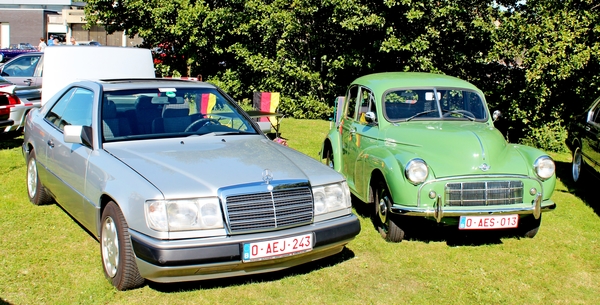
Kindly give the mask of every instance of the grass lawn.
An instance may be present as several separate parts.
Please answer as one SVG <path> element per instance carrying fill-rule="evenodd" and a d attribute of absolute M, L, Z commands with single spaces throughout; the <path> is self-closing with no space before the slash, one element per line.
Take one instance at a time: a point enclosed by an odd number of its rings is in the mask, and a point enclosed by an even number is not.
<path fill-rule="evenodd" d="M 592 193 L 598 182 L 576 187 L 570 181 L 570 156 L 566 154 L 554 155 L 559 180 L 552 199 L 558 204 L 557 210 L 544 214 L 539 234 L 531 240 L 497 235 L 464 235 L 452 230 L 435 228 L 415 239 L 406 240 L 398 244 L 386 243 L 375 230 L 363 206 L 358 202 L 355 210 L 361 221 L 362 231 L 342 253 L 333 257 L 276 273 L 217 280 L 169 284 L 151 283 L 138 290 L 117 292 L 103 276 L 98 242 L 82 229 L 57 205 L 36 207 L 27 201 L 25 179 L 25 163 L 20 150 L 22 138 L 2 138 L 0 145 L 0 304 L 277 304 L 578 304 L 600 304 L 600 201 Z M 284 118 L 281 131 L 291 147 L 317 159 L 321 143 L 329 127 L 329 121 L 297 120 Z"/>

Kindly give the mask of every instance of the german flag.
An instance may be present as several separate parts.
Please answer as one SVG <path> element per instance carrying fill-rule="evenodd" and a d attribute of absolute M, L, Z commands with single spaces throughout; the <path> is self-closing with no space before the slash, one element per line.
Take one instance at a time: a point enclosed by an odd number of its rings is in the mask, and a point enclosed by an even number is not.
<path fill-rule="evenodd" d="M 211 113 L 213 109 L 216 104 L 216 97 L 214 94 L 210 93 L 203 93 L 205 94 L 197 95 L 195 101 L 195 105 L 190 105 L 190 114 L 200 113 L 205 115 Z"/>
<path fill-rule="evenodd" d="M 276 92 L 254 92 L 253 99 L 253 107 L 258 110 L 263 112 L 267 112 L 274 113 L 278 107 L 280 100 L 280 93 Z M 263 117 L 259 120 L 265 122 L 269 120 L 274 124 L 277 124 L 275 117 Z"/>

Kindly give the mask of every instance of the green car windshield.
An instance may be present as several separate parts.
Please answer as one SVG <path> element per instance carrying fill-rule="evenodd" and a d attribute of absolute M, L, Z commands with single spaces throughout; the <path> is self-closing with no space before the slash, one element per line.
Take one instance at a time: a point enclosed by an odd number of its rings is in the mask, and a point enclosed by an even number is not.
<path fill-rule="evenodd" d="M 461 89 L 432 88 L 430 89 L 410 89 L 392 90 L 385 93 L 383 100 L 383 107 L 386 118 L 391 121 L 424 120 L 438 119 L 487 120 L 487 113 L 483 99 L 477 92 Z"/>

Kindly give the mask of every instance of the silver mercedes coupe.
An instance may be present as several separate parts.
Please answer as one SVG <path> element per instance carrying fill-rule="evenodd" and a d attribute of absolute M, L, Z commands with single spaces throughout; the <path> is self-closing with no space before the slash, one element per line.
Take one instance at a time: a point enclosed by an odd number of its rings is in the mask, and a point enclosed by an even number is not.
<path fill-rule="evenodd" d="M 142 286 L 146 280 L 157 282 L 191 281 L 276 271 L 336 254 L 361 231 L 359 221 L 352 213 L 350 193 L 344 178 L 332 169 L 297 151 L 269 140 L 249 117 L 226 93 L 210 83 L 169 79 L 120 79 L 75 82 L 61 90 L 39 109 L 31 111 L 26 120 L 23 151 L 27 164 L 27 188 L 30 201 L 35 205 L 57 203 L 99 240 L 102 263 L 106 277 L 119 291 Z"/>

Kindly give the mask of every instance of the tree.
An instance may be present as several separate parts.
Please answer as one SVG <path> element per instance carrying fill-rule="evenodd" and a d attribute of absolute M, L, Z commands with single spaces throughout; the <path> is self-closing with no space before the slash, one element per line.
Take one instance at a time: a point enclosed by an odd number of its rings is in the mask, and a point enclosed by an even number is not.
<path fill-rule="evenodd" d="M 550 128 L 549 133 L 565 133 L 563 123 L 585 108 L 598 93 L 599 7 L 590 0 L 467 1 L 421 0 L 385 0 L 373 2 L 361 0 L 218 0 L 124 1 L 88 0 L 86 8 L 86 17 L 91 24 L 104 23 L 108 31 L 126 30 L 129 35 L 138 35 L 144 39 L 144 46 L 151 48 L 161 46 L 166 50 L 161 66 L 168 72 L 192 75 L 200 74 L 223 88 L 238 100 L 249 99 L 254 91 L 280 92 L 282 97 L 280 109 L 285 115 L 300 118 L 324 118 L 329 115 L 334 97 L 345 94 L 345 88 L 357 76 L 380 71 L 420 71 L 449 74 L 472 82 L 483 90 L 492 109 L 501 109 L 505 114 L 505 119 L 497 125 L 514 141 L 540 134 L 539 129 Z"/>
<path fill-rule="evenodd" d="M 525 4 L 515 5 L 500 15 L 498 28 L 494 31 L 493 46 L 490 56 L 490 60 L 506 63 L 507 69 L 503 73 L 505 77 L 496 90 L 497 105 L 510 114 L 511 129 L 517 139 L 524 136 L 556 136 L 556 132 L 565 134 L 564 123 L 571 121 L 574 115 L 582 112 L 599 92 L 599 41 L 600 21 L 597 6 L 591 0 L 583 1 L 528 0 Z M 502 96 L 502 92 L 510 93 Z"/>

